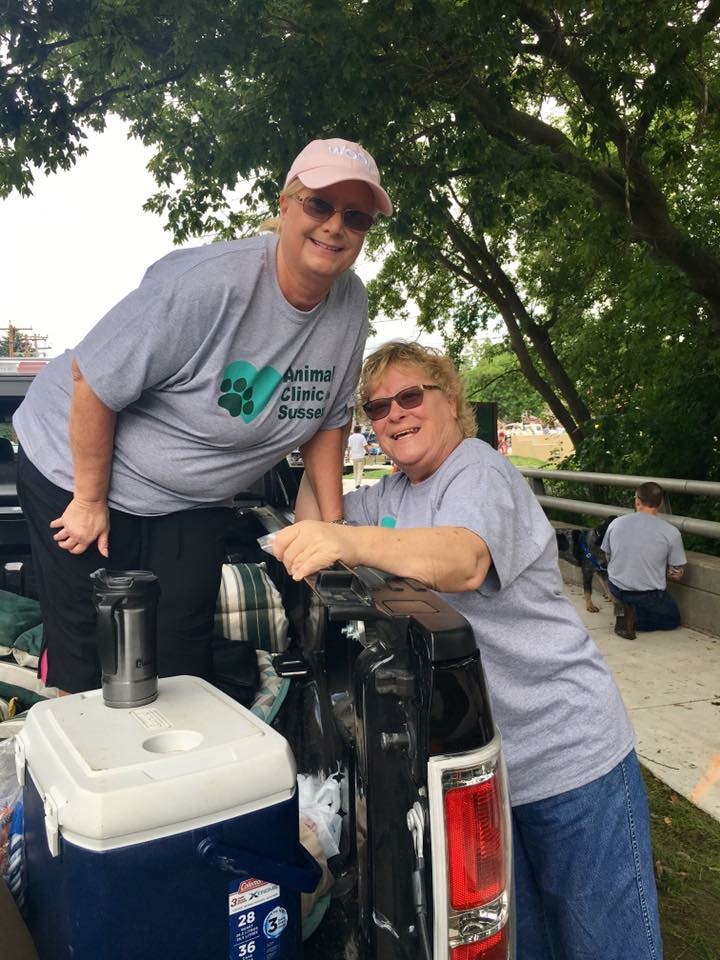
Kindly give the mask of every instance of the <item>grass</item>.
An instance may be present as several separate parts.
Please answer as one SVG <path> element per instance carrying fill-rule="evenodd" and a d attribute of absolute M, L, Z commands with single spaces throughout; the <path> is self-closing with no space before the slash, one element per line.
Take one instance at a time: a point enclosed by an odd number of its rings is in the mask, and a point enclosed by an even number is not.
<path fill-rule="evenodd" d="M 550 468 L 550 465 L 544 461 L 535 458 L 518 456 L 508 455 L 508 459 L 517 467 L 538 468 Z"/>
<path fill-rule="evenodd" d="M 693 805 L 643 768 L 651 815 L 651 826 L 665 955 L 668 960 L 717 960 L 720 954 L 720 823 Z"/>

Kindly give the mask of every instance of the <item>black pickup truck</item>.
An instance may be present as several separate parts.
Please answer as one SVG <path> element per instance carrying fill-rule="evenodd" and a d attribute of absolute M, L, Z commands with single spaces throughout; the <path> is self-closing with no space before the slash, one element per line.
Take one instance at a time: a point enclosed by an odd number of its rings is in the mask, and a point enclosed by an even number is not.
<path fill-rule="evenodd" d="M 233 561 L 262 562 L 281 595 L 289 623 L 289 647 L 274 659 L 277 673 L 290 679 L 289 692 L 273 723 L 291 744 L 299 773 L 336 777 L 343 786 L 339 852 L 328 861 L 334 879 L 331 904 L 322 922 L 303 947 L 305 960 L 343 957 L 382 960 L 513 960 L 514 935 L 509 804 L 500 740 L 494 727 L 479 653 L 469 624 L 437 595 L 419 583 L 367 568 L 325 570 L 302 584 L 290 580 L 283 567 L 259 548 L 258 538 L 291 522 L 297 477 L 285 461 L 248 491 L 239 491 L 228 536 L 228 553 Z M 23 517 L 15 495 L 12 462 L 0 466 L 0 589 L 33 594 L 32 566 Z M 18 364 L 0 373 L 0 423 L 8 424 L 34 373 Z"/>

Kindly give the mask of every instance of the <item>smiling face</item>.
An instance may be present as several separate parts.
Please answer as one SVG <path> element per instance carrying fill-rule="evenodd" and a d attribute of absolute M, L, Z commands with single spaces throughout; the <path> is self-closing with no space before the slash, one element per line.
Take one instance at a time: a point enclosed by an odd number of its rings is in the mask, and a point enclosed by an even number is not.
<path fill-rule="evenodd" d="M 344 226 L 341 212 L 334 213 L 329 220 L 321 223 L 306 215 L 299 200 L 309 196 L 320 197 L 339 211 L 351 208 L 373 214 L 375 206 L 371 189 L 361 181 L 344 181 L 329 187 L 313 189 L 304 187 L 292 196 L 282 195 L 280 199 L 281 229 L 277 252 L 278 279 L 282 292 L 288 301 L 301 309 L 309 309 L 325 297 L 336 278 L 354 263 L 363 245 L 364 234 L 353 231 Z"/>
<path fill-rule="evenodd" d="M 464 438 L 456 416 L 456 402 L 440 390 L 425 390 L 422 405 L 406 411 L 394 401 L 387 417 L 372 423 L 382 450 L 400 467 L 412 483 L 419 483 L 433 474 Z M 385 370 L 381 379 L 369 393 L 369 400 L 392 396 L 409 387 L 432 382 L 421 367 L 391 365 Z"/>

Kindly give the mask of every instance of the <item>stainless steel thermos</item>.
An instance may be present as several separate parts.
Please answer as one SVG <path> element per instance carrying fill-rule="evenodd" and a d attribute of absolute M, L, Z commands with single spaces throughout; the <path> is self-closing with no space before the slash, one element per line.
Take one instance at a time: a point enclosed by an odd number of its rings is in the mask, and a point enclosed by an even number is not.
<path fill-rule="evenodd" d="M 105 704 L 110 707 L 123 708 L 138 707 L 156 700 L 158 693 L 156 654 L 156 622 L 159 588 L 157 576 L 148 571 L 114 571 L 101 568 L 91 574 L 97 618 L 97 641 L 102 674 L 102 693 Z"/>

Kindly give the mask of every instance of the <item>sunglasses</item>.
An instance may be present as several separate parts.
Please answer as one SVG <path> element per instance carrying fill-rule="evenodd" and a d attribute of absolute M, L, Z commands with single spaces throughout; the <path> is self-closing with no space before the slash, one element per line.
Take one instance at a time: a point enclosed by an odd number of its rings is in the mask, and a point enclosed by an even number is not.
<path fill-rule="evenodd" d="M 390 412 L 393 400 L 403 409 L 413 409 L 421 405 L 423 401 L 423 394 L 425 390 L 440 390 L 441 386 L 434 384 L 422 384 L 403 389 L 391 397 L 374 399 L 363 404 L 362 408 L 371 421 L 375 421 L 385 418 Z"/>
<path fill-rule="evenodd" d="M 342 220 L 345 227 L 355 232 L 365 233 L 375 224 L 375 218 L 364 211 L 353 209 L 339 210 L 320 197 L 310 196 L 303 197 L 295 196 L 296 201 L 302 204 L 304 213 L 312 219 L 318 222 L 325 222 L 338 212 L 342 214 Z"/>

